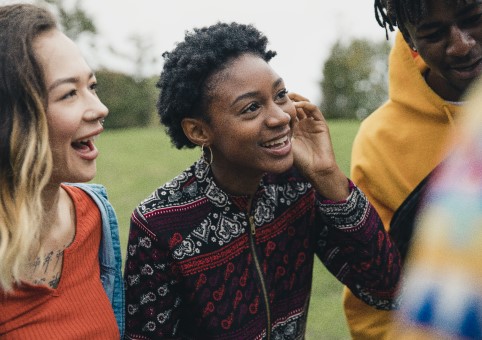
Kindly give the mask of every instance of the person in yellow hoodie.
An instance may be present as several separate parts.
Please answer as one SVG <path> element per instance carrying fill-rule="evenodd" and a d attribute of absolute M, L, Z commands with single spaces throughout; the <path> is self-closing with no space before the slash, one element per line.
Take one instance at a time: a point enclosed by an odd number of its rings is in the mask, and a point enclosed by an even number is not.
<path fill-rule="evenodd" d="M 389 59 L 389 100 L 363 121 L 353 144 L 351 167 L 351 178 L 366 194 L 380 215 L 386 229 L 390 230 L 403 255 L 408 246 L 420 195 L 429 176 L 445 157 L 450 135 L 462 105 L 461 98 L 466 90 L 482 71 L 482 2 L 478 0 L 375 0 L 376 17 L 381 26 L 391 30 L 398 29 Z M 394 339 L 390 332 L 393 327 L 393 312 L 377 310 L 363 303 L 345 288 L 343 299 L 345 315 L 353 339 Z"/>
<path fill-rule="evenodd" d="M 405 269 L 405 277 L 400 292 L 402 296 L 400 310 L 397 314 L 394 338 L 406 340 L 471 339 L 482 339 L 482 259 L 480 252 L 482 244 L 482 79 L 469 92 L 465 106 L 463 122 L 458 127 L 454 135 L 453 150 L 431 178 L 423 195 L 423 204 L 417 216 L 413 239 L 408 252 Z"/>

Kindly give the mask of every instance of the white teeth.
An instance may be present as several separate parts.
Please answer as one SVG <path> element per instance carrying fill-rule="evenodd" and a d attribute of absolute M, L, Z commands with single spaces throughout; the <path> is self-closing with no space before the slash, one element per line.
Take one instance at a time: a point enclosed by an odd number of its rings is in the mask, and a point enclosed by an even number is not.
<path fill-rule="evenodd" d="M 288 136 L 284 136 L 284 137 L 263 144 L 264 147 L 270 147 L 279 144 L 283 144 L 288 140 Z"/>
<path fill-rule="evenodd" d="M 86 139 L 78 140 L 79 143 L 88 143 L 89 141 L 94 142 L 97 136 L 94 136 L 94 137 Z"/>

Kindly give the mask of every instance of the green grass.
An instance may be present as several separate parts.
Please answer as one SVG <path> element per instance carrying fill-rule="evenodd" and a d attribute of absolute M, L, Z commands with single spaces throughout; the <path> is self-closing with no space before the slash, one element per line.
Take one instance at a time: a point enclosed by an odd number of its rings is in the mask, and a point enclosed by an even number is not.
<path fill-rule="evenodd" d="M 193 163 L 199 156 L 199 150 L 178 150 L 172 147 L 169 140 L 160 127 L 154 128 L 105 131 L 96 143 L 101 152 L 97 163 L 98 171 L 94 182 L 104 184 L 107 188 L 109 197 L 116 211 L 119 221 L 121 248 L 125 256 L 130 215 L 135 207 L 156 188 L 172 178 Z M 342 309 L 341 300 L 342 285 L 317 261 L 315 266 L 313 286 L 306 337 L 307 340 L 330 339 L 350 339 Z M 349 166 L 352 141 L 359 125 L 357 121 L 333 121 L 329 123 L 337 161 L 345 174 L 349 175 Z"/>

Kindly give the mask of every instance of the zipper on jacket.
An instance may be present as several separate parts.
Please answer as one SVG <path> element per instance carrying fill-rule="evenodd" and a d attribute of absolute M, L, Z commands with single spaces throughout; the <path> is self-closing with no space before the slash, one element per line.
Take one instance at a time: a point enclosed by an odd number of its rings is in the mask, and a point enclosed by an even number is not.
<path fill-rule="evenodd" d="M 257 272 L 260 280 L 262 291 L 263 298 L 265 303 L 267 316 L 267 339 L 269 340 L 271 337 L 271 316 L 270 311 L 269 300 L 266 285 L 257 254 L 255 247 L 255 237 L 256 231 L 253 216 L 249 216 L 249 222 L 251 231 L 250 238 L 249 236 L 250 242 L 251 250 Z"/>

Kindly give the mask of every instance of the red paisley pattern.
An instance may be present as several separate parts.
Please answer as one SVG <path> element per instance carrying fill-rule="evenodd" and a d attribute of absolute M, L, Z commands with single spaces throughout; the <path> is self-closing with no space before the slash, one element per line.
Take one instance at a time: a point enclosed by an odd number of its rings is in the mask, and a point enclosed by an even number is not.
<path fill-rule="evenodd" d="M 399 276 L 400 264 L 398 252 L 383 228 L 377 214 L 360 191 L 351 183 L 352 194 L 346 202 L 337 203 L 325 201 L 315 193 L 311 186 L 293 171 L 282 175 L 264 177 L 254 201 L 251 213 L 246 211 L 246 198 L 229 196 L 216 186 L 209 171 L 198 162 L 177 178 L 158 189 L 137 208 L 132 215 L 127 258 L 125 267 L 126 295 L 126 337 L 132 339 L 176 338 L 189 339 L 262 339 L 266 337 L 269 316 L 272 339 L 301 339 L 304 335 L 312 281 L 313 262 L 316 254 L 332 273 L 364 301 L 382 309 L 393 309 L 392 299 Z M 255 235 L 251 234 L 250 216 L 255 223 Z"/>

